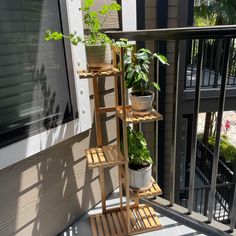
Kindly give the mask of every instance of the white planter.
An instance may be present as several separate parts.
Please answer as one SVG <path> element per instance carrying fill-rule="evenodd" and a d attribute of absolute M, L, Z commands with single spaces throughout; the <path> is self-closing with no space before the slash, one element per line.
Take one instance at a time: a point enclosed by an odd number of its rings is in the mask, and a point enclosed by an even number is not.
<path fill-rule="evenodd" d="M 151 178 L 152 166 L 151 164 L 150 166 L 146 167 L 143 168 L 138 170 L 134 170 L 129 168 L 129 186 L 136 189 L 140 189 L 145 188 L 149 186 L 151 182 Z"/>
<path fill-rule="evenodd" d="M 153 92 L 149 90 L 145 90 L 144 92 L 148 95 L 141 96 L 139 95 L 140 96 L 134 95 L 139 91 L 133 91 L 129 93 L 129 95 L 131 102 L 133 112 L 138 114 L 139 113 L 146 113 L 151 112 L 153 100 L 154 100 L 154 94 Z"/>

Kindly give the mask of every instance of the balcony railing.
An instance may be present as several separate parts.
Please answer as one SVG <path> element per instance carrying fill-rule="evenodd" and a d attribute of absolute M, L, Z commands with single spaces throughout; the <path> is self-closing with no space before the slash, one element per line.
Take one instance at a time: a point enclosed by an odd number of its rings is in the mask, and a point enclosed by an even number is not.
<path fill-rule="evenodd" d="M 225 50 L 224 43 L 225 41 L 221 39 L 205 39 L 203 47 L 204 47 L 202 71 L 202 79 L 201 88 L 215 88 L 220 87 L 221 83 L 222 73 L 223 68 L 222 67 L 224 51 Z M 188 42 L 187 49 L 188 47 L 186 58 L 187 56 L 186 66 L 185 85 L 185 89 L 193 89 L 196 85 L 197 58 L 198 56 L 198 46 L 199 48 L 198 40 L 193 39 L 192 41 Z M 231 42 L 229 57 L 229 62 L 227 83 L 227 87 L 236 87 L 236 43 L 234 37 Z"/>
<path fill-rule="evenodd" d="M 151 41 L 155 42 L 155 48 L 162 52 L 160 45 L 163 45 L 163 42 L 174 42 L 174 78 L 170 81 L 164 83 L 173 83 L 172 100 L 173 109 L 172 116 L 171 154 L 169 199 L 171 207 L 174 203 L 175 195 L 180 193 L 175 193 L 176 171 L 176 159 L 179 141 L 177 136 L 180 128 L 179 125 L 182 104 L 181 95 L 185 88 L 190 88 L 195 91 L 194 96 L 193 123 L 192 121 L 191 134 L 190 169 L 190 177 L 187 197 L 187 206 L 189 215 L 195 208 L 194 197 L 197 191 L 204 191 L 195 189 L 195 182 L 197 143 L 197 127 L 200 102 L 201 89 L 205 86 L 205 82 L 208 77 L 206 86 L 217 87 L 219 91 L 218 117 L 216 124 L 216 135 L 215 144 L 211 166 L 210 182 L 207 188 L 205 195 L 207 203 L 204 206 L 209 222 L 213 221 L 215 205 L 220 197 L 217 182 L 219 158 L 221 128 L 223 113 L 225 105 L 226 91 L 227 86 L 235 86 L 235 49 L 234 49 L 236 34 L 236 26 L 217 26 L 215 27 L 207 27 L 199 28 L 195 27 L 168 29 L 145 30 L 121 32 L 113 31 L 107 32 L 111 38 L 117 39 L 121 38 L 125 38 L 136 41 Z M 229 209 L 230 229 L 232 232 L 235 227 L 236 219 L 236 192 L 234 189 L 234 195 L 232 199 L 231 209 Z M 209 54 L 209 45 L 210 41 L 213 45 L 211 49 L 214 53 L 214 46 L 218 47 L 217 59 L 213 53 Z M 154 74 L 158 75 L 161 67 L 159 66 L 159 70 Z M 192 51 L 189 57 L 187 51 Z M 162 83 L 165 81 L 162 77 Z M 194 84 L 193 81 L 193 74 L 194 76 Z"/>
<path fill-rule="evenodd" d="M 202 179 L 205 184 L 209 184 L 211 181 L 211 168 L 213 163 L 214 153 L 211 149 L 201 142 L 199 140 L 197 143 L 197 155 L 196 166 L 196 170 Z M 234 172 L 220 159 L 219 158 L 218 166 L 218 170 L 217 183 L 219 184 L 223 183 L 221 184 L 231 183 L 233 180 Z"/>
<path fill-rule="evenodd" d="M 210 189 L 212 165 L 213 164 L 214 152 L 208 147 L 200 141 L 197 141 L 197 148 L 196 171 L 196 175 L 200 178 L 202 182 L 201 186 L 194 187 L 194 205 L 193 207 L 194 211 L 207 216 L 207 206 Z M 235 188 L 235 184 L 233 181 L 234 172 L 225 164 L 223 160 L 219 159 L 218 166 L 217 180 L 215 197 L 214 214 L 213 216 L 215 220 L 225 223 L 229 223 L 230 217 L 230 210 L 232 206 L 232 197 L 234 194 Z M 182 188 L 180 191 L 180 205 L 187 207 L 187 203 L 189 188 Z"/>
<path fill-rule="evenodd" d="M 216 187 L 215 201 L 214 210 L 214 214 L 213 216 L 215 220 L 224 223 L 228 224 L 230 221 L 230 210 L 232 206 L 232 193 L 234 193 L 235 187 L 235 183 L 228 183 L 226 184 L 217 184 Z M 207 205 L 211 186 L 209 185 L 203 185 L 205 186 L 195 187 L 194 190 L 194 198 L 193 211 L 194 211 L 201 214 L 205 216 L 207 216 Z M 187 188 L 183 188 L 180 192 L 180 200 L 179 204 L 184 207 L 188 208 L 188 199 L 189 189 Z"/>

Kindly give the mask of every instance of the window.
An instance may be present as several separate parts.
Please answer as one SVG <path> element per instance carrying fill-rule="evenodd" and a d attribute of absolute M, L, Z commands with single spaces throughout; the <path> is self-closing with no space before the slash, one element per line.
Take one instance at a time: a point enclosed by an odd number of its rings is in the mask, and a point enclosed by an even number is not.
<path fill-rule="evenodd" d="M 58 0 L 1 0 L 0 7 L 0 148 L 6 145 L 55 127 L 74 119 L 73 114 L 77 114 L 76 107 L 72 107 L 65 56 L 64 46 L 62 42 L 44 42 L 44 35 L 45 29 L 50 28 L 54 30 L 62 31 L 59 5 Z"/>

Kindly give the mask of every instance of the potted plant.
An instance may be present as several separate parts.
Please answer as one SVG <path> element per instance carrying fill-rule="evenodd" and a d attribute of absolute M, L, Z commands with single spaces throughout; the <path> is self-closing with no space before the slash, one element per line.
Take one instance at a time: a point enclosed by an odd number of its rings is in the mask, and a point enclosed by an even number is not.
<path fill-rule="evenodd" d="M 127 131 L 128 139 L 128 145 L 129 167 L 129 183 L 130 187 L 139 190 L 149 187 L 152 182 L 151 174 L 152 166 L 152 159 L 150 155 L 150 153 L 147 147 L 147 143 L 145 138 L 142 132 L 131 128 L 132 127 L 128 127 Z"/>
<path fill-rule="evenodd" d="M 126 87 L 131 90 L 129 96 L 131 101 L 132 109 L 133 113 L 140 114 L 147 114 L 151 112 L 152 108 L 152 104 L 154 97 L 154 92 L 148 89 L 151 87 L 160 90 L 159 84 L 155 82 L 149 82 L 149 66 L 152 60 L 156 58 L 163 64 L 168 65 L 167 59 L 165 56 L 156 53 L 152 54 L 148 49 L 144 48 L 139 49 L 137 52 L 134 52 L 135 48 L 131 45 L 129 45 L 127 39 L 120 39 L 116 44 L 120 47 L 124 47 L 125 49 L 124 61 L 125 73 L 125 79 Z"/>
<path fill-rule="evenodd" d="M 112 11 L 119 11 L 121 8 L 119 4 L 115 3 L 107 4 L 103 5 L 100 9 L 95 11 L 91 10 L 95 0 L 85 0 L 84 5 L 78 10 L 81 10 L 83 14 L 83 20 L 89 31 L 89 35 L 88 33 L 83 40 L 79 35 L 75 34 L 65 35 L 60 32 L 55 32 L 57 31 L 52 32 L 51 30 L 47 30 L 45 34 L 45 41 L 54 40 L 61 40 L 62 38 L 69 39 L 73 45 L 78 45 L 78 43 L 85 43 L 86 54 L 88 69 L 99 69 L 105 66 L 110 63 L 108 58 L 106 56 L 106 47 L 111 44 L 111 40 L 106 34 L 102 32 L 103 25 L 108 17 Z"/>

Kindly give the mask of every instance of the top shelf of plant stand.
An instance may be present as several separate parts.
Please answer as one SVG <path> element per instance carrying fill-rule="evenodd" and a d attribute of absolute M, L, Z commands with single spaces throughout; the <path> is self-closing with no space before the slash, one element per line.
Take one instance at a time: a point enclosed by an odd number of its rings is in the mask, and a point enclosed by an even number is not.
<path fill-rule="evenodd" d="M 126 111 L 125 109 L 126 113 L 126 122 L 129 123 L 135 123 L 148 122 L 160 120 L 163 120 L 163 116 L 154 109 L 148 114 L 140 115 L 134 114 L 131 109 L 131 107 L 130 105 L 125 107 Z M 119 106 L 117 109 L 117 113 L 119 117 L 123 120 L 124 118 L 122 106 Z"/>
<path fill-rule="evenodd" d="M 78 71 L 80 78 L 80 79 L 99 78 L 113 76 L 119 76 L 123 73 L 117 69 L 118 68 L 112 67 L 111 68 L 103 70 L 97 71 L 90 71 L 84 70 L 82 71 Z"/>

